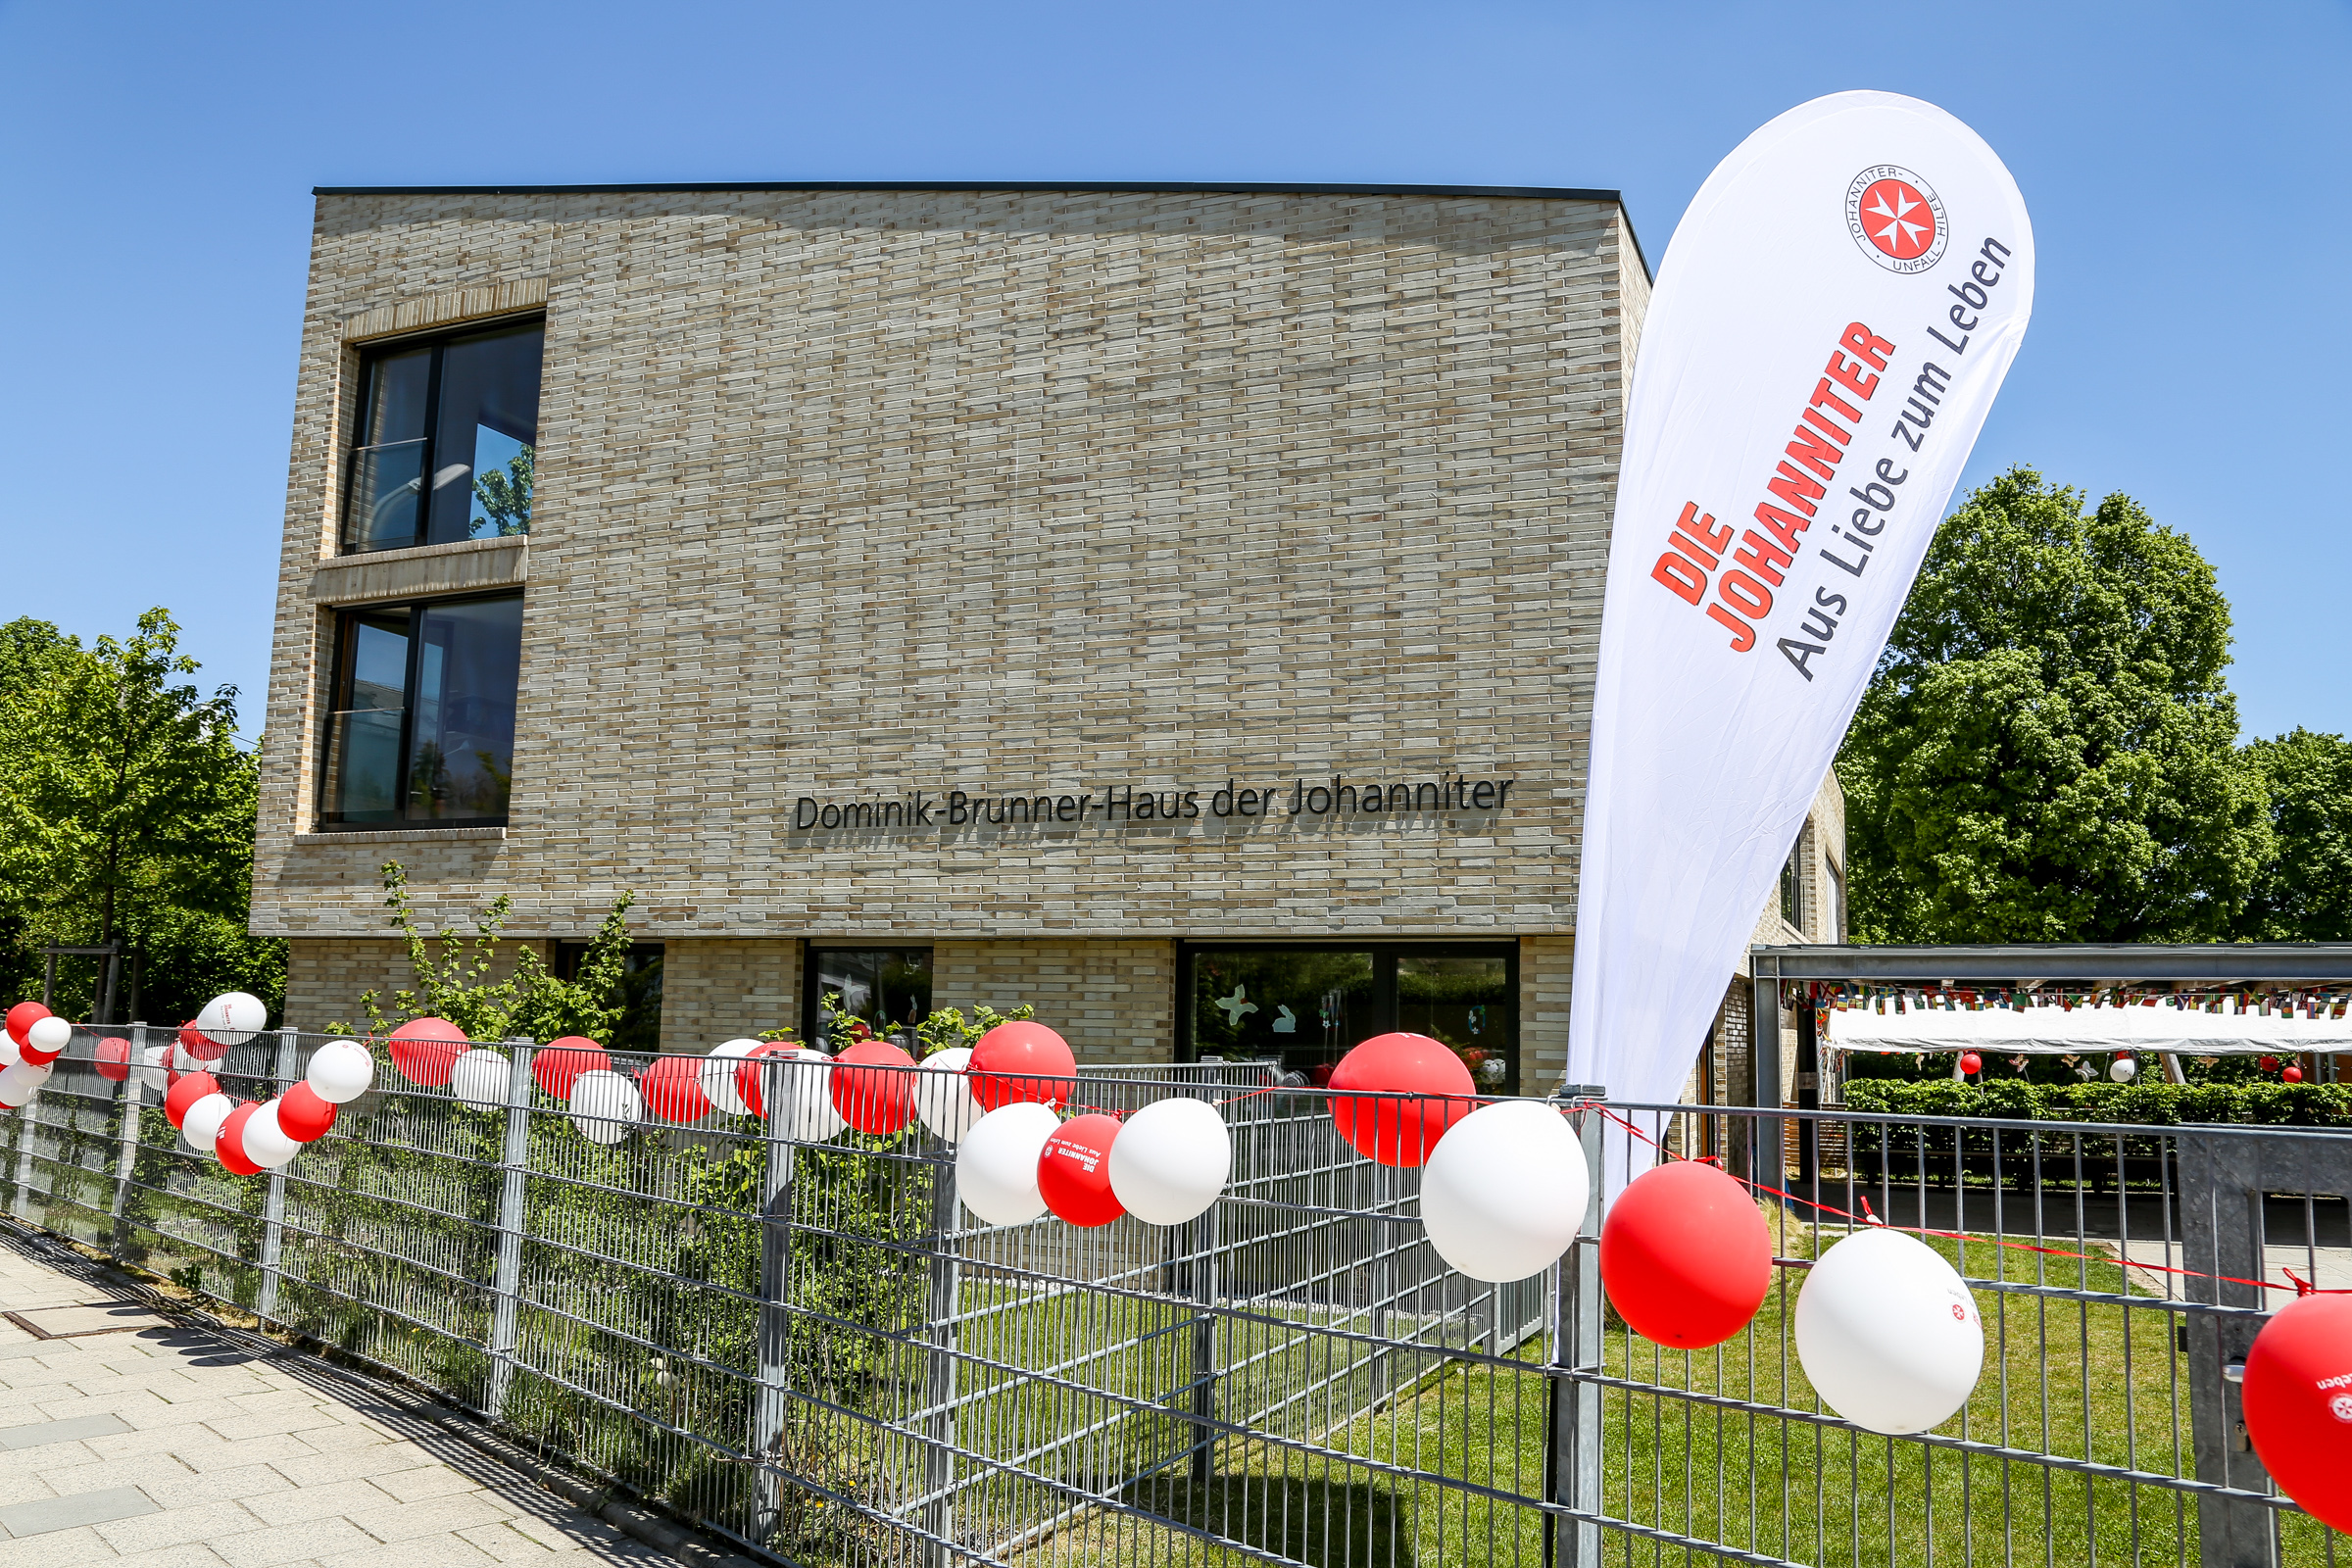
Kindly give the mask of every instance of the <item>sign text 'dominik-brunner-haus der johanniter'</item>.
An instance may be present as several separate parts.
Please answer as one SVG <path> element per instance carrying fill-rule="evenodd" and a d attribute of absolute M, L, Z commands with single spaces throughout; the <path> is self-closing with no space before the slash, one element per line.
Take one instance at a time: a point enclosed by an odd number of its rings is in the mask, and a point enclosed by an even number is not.
<path fill-rule="evenodd" d="M 1250 781 L 1230 777 L 1215 791 L 1127 783 L 1092 786 L 1078 792 L 1032 793 L 943 791 L 843 800 L 798 797 L 791 820 L 794 830 L 863 829 L 915 831 L 974 826 L 1034 825 L 1111 826 L 1215 818 L 1311 817 L 1342 816 L 1370 819 L 1460 813 L 1494 813 L 1507 808 L 1514 780 L 1448 775 L 1406 781 L 1332 776 L 1328 784 L 1304 779 Z"/>

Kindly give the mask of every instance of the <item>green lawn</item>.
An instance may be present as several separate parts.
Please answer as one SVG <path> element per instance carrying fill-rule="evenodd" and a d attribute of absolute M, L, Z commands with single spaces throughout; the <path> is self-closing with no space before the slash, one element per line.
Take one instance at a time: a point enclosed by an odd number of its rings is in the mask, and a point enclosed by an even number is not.
<path fill-rule="evenodd" d="M 1767 1557 L 1834 1568 L 2009 1565 L 2194 1564 L 2197 1548 L 2194 1501 L 2160 1485 L 2084 1477 L 2023 1461 L 1936 1450 L 1837 1426 L 1719 1409 L 1669 1395 L 1612 1391 L 1606 1399 L 1606 1504 L 1611 1516 Z M 1264 1444 L 1226 1443 L 1205 1488 L 1174 1475 L 1128 1488 L 1128 1502 L 1275 1554 L 1321 1565 L 1543 1564 L 1542 1520 L 1521 1504 L 1381 1473 L 1384 1463 L 1437 1473 L 1518 1495 L 1541 1494 L 1548 1415 L 1537 1346 L 1528 1347 L 1525 1372 L 1439 1360 L 1397 1400 L 1325 1430 L 1321 1442 L 1362 1463 L 1336 1462 Z M 2170 1312 L 1980 1290 L 1987 1317 L 1987 1363 L 1974 1397 L 1939 1435 L 2173 1476 L 2192 1473 L 2186 1423 L 2187 1355 L 2175 1349 Z M 1811 1412 L 1822 1409 L 1797 1365 L 1788 1324 L 1803 1275 L 1788 1269 L 1747 1333 L 1714 1351 L 1669 1353 L 1614 1325 L 1606 1338 L 1606 1372 L 1647 1384 Z M 1082 1514 L 1029 1550 L 1031 1560 L 1130 1565 L 1245 1563 L 1252 1557 L 1104 1509 Z M 1971 1242 L 1934 1244 L 1973 1278 L 2145 1297 L 2115 1264 L 2056 1258 Z M 1616 1533 L 1604 1556 L 1613 1564 L 1706 1562 L 1708 1555 Z M 2302 1515 L 2287 1516 L 2285 1564 L 2328 1563 L 2324 1534 Z M 1829 1243 L 1792 1224 L 1781 1233 L 1783 1253 L 1800 1257 Z"/>

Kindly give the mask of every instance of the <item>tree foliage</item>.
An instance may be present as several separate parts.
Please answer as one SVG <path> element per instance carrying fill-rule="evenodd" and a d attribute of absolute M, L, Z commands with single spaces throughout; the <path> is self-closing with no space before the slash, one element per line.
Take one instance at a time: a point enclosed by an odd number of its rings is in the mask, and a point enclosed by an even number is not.
<path fill-rule="evenodd" d="M 2352 745 L 2340 736 L 2298 729 L 2290 734 L 2249 744 L 2245 753 L 2266 786 L 2276 853 L 2262 867 L 2238 926 L 2238 934 L 2253 941 L 2352 941 Z"/>
<path fill-rule="evenodd" d="M 2235 747 L 2236 708 L 2226 682 L 2231 617 L 2210 567 L 2187 538 L 2156 524 L 2129 496 L 2112 495 L 2088 512 L 2082 495 L 2019 466 L 1980 489 L 1940 528 L 1841 751 L 1837 769 L 1847 796 L 1850 919 L 1858 940 L 1927 942 L 2197 940 L 2232 934 L 2274 843 L 2262 771 Z"/>
<path fill-rule="evenodd" d="M 0 628 L 0 728 L 12 738 L 12 764 L 0 772 L 0 907 L 13 990 L 36 990 L 41 945 L 100 945 L 120 939 L 143 958 L 144 1010 L 158 1019 L 186 1016 L 218 990 L 247 989 L 275 1006 L 283 993 L 283 943 L 246 935 L 257 796 L 257 757 L 237 739 L 236 689 L 225 685 L 205 697 L 190 680 L 200 665 L 177 649 L 177 624 L 160 607 L 142 614 L 128 639 L 101 636 L 87 650 L 46 622 L 23 618 Z M 61 1009 L 87 1013 L 87 960 L 61 970 Z"/>

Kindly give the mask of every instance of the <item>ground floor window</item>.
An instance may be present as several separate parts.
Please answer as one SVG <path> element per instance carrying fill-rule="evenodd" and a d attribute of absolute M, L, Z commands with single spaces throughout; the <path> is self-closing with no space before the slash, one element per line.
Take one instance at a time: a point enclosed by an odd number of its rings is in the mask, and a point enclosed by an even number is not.
<path fill-rule="evenodd" d="M 1374 1035 L 1400 1029 L 1440 1039 L 1461 1055 L 1484 1090 L 1516 1094 L 1519 1083 L 1516 945 L 1371 946 L 1202 943 L 1186 945 L 1182 953 L 1180 1054 L 1187 1061 L 1208 1055 L 1280 1058 L 1285 1068 L 1321 1082 L 1348 1048 Z"/>
<path fill-rule="evenodd" d="M 808 1040 L 824 1043 L 836 1027 L 831 998 L 837 998 L 841 1016 L 863 1018 L 877 1035 L 892 1037 L 911 1049 L 913 1026 L 927 1016 L 932 1006 L 932 956 L 930 948 L 810 948 L 808 955 L 804 1026 Z"/>
<path fill-rule="evenodd" d="M 624 962 L 623 989 L 624 1012 L 607 1048 L 619 1051 L 658 1053 L 661 1047 L 663 943 L 636 943 L 631 945 Z M 591 944 L 584 941 L 557 941 L 551 968 L 558 978 L 574 981 Z"/>

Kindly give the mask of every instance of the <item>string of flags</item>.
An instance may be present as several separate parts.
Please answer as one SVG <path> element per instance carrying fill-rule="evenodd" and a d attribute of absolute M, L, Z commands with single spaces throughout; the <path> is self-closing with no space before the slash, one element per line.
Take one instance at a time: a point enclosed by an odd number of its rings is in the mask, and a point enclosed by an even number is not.
<path fill-rule="evenodd" d="M 1808 1004 L 1832 1011 L 1858 1010 L 1884 1014 L 1928 1011 L 2023 1010 L 2051 1007 L 2069 1011 L 2081 1008 L 2143 1006 L 2225 1015 L 2337 1020 L 2352 1016 L 2352 991 L 2318 989 L 2264 991 L 2247 988 L 2176 990 L 2135 987 L 2105 987 L 2088 989 L 1896 986 L 1812 981 L 1783 982 L 1780 1001 L 1785 1008 Z"/>

